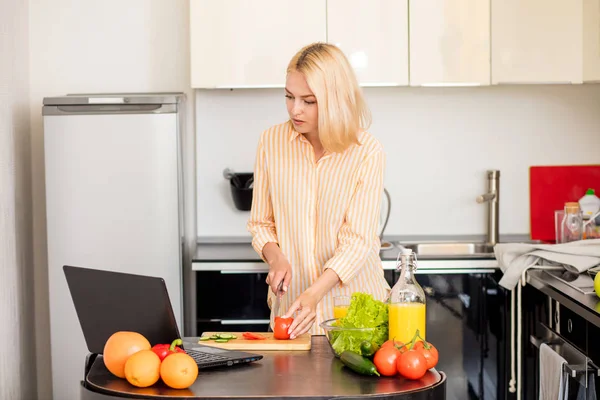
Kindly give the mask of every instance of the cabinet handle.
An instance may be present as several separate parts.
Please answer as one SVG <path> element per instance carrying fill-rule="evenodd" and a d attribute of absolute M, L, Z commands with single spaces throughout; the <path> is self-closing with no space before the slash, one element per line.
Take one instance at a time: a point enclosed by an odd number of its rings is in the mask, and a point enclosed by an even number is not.
<path fill-rule="evenodd" d="M 567 323 L 567 327 L 568 333 L 572 333 L 572 320 L 570 319 L 568 319 Z"/>
<path fill-rule="evenodd" d="M 267 319 L 244 319 L 236 320 L 230 319 L 232 320 L 222 320 L 220 321 L 222 325 L 235 325 L 254 324 L 269 324 L 271 320 Z"/>
<path fill-rule="evenodd" d="M 495 269 L 487 268 L 465 268 L 461 269 L 416 269 L 415 274 L 425 275 L 434 274 L 491 274 L 495 272 Z"/>
<path fill-rule="evenodd" d="M 245 270 L 239 269 L 241 270 L 223 270 L 219 272 L 222 274 L 255 274 L 268 273 L 268 270 L 264 270 L 250 269 Z"/>

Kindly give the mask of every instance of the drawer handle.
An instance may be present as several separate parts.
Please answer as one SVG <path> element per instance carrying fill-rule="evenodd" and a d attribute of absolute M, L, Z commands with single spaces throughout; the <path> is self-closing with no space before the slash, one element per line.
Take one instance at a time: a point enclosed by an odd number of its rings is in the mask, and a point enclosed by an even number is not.
<path fill-rule="evenodd" d="M 572 333 L 572 320 L 570 319 L 568 319 L 567 324 L 567 329 L 569 333 Z"/>

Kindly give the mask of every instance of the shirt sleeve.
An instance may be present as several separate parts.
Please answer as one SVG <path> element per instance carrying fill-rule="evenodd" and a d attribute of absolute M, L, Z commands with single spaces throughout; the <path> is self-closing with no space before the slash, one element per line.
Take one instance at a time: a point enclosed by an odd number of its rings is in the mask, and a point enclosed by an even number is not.
<path fill-rule="evenodd" d="M 262 136 L 257 150 L 254 173 L 253 196 L 249 220 L 246 227 L 252 236 L 252 246 L 260 257 L 266 262 L 263 253 L 263 247 L 269 242 L 278 243 L 270 191 L 269 181 L 267 165 Z"/>
<path fill-rule="evenodd" d="M 343 285 L 351 281 L 364 265 L 368 257 L 373 253 L 378 254 L 381 244 L 377 234 L 384 184 L 384 174 L 386 162 L 384 150 L 380 147 L 366 158 L 359 168 L 359 178 L 358 183 L 345 216 L 345 219 L 338 234 L 338 243 L 334 255 L 324 264 L 324 269 L 331 269 L 338 275 Z"/>

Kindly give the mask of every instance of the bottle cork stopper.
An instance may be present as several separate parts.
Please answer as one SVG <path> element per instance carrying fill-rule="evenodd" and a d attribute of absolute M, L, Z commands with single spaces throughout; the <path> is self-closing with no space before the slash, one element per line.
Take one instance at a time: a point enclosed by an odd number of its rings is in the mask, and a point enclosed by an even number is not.
<path fill-rule="evenodd" d="M 565 212 L 570 213 L 574 213 L 579 212 L 580 208 L 580 207 L 578 202 L 566 202 L 565 205 Z"/>

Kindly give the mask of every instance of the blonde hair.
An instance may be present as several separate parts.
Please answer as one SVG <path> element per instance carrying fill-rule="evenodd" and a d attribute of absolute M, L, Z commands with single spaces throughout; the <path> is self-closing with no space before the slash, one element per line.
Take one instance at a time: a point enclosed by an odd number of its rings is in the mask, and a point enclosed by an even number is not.
<path fill-rule="evenodd" d="M 326 150 L 341 153 L 353 144 L 359 144 L 358 137 L 359 131 L 368 129 L 371 122 L 371 115 L 364 98 L 353 69 L 345 55 L 337 46 L 324 43 L 314 43 L 304 47 L 294 55 L 287 68 L 287 73 L 295 71 L 302 73 L 317 100 L 318 114 L 318 129 L 320 142 Z"/>

